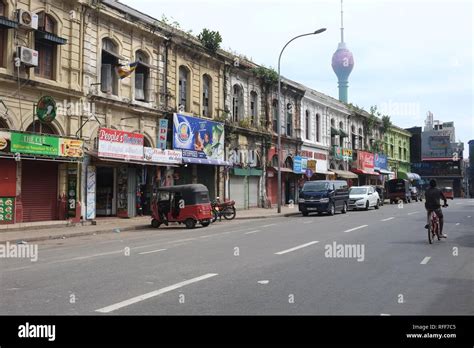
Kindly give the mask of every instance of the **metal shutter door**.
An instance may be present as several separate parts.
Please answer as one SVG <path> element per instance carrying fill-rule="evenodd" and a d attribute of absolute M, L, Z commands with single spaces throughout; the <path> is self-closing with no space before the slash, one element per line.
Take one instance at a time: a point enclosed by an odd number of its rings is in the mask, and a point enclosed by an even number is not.
<path fill-rule="evenodd" d="M 239 209 L 245 209 L 245 190 L 244 177 L 242 176 L 230 176 L 230 198 L 231 200 L 235 200 L 235 207 Z"/>
<path fill-rule="evenodd" d="M 249 207 L 258 207 L 259 187 L 259 178 L 261 177 L 255 176 L 250 176 L 249 178 L 248 176 L 249 182 Z"/>
<path fill-rule="evenodd" d="M 58 219 L 58 199 L 57 195 L 58 177 L 58 163 L 35 161 L 22 161 L 22 187 L 23 221 L 25 222 L 46 221 Z"/>

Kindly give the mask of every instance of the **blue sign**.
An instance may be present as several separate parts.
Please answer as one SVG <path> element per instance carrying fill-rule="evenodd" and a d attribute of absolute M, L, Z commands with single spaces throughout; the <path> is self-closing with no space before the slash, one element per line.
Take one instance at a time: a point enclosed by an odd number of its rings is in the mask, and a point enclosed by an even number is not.
<path fill-rule="evenodd" d="M 167 138 L 168 126 L 168 120 L 166 119 L 160 119 L 159 122 L 158 136 L 157 143 L 157 148 L 162 149 L 162 150 L 166 149 Z"/>
<path fill-rule="evenodd" d="M 300 156 L 295 156 L 293 160 L 293 171 L 296 173 L 301 173 L 302 165 L 302 157 Z"/>
<path fill-rule="evenodd" d="M 388 168 L 387 156 L 382 154 L 375 153 L 374 156 L 374 169 L 379 169 L 377 170 L 383 169 L 387 170 Z"/>
<path fill-rule="evenodd" d="M 174 114 L 173 127 L 173 148 L 182 150 L 183 163 L 211 164 L 214 165 L 229 165 L 229 162 L 224 160 L 224 124 L 199 118 L 178 114 Z"/>
<path fill-rule="evenodd" d="M 313 175 L 313 171 L 312 170 L 308 168 L 309 169 L 306 169 L 305 173 L 309 180 Z"/>

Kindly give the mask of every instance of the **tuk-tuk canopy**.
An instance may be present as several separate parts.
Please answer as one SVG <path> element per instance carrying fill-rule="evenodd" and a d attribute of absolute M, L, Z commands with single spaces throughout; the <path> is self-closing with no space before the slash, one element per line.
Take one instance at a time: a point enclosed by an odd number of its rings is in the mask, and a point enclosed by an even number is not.
<path fill-rule="evenodd" d="M 162 192 L 174 193 L 176 198 L 176 194 L 180 194 L 186 205 L 205 204 L 210 202 L 209 197 L 209 193 L 208 189 L 205 185 L 201 184 L 188 184 L 186 185 L 180 185 L 164 187 L 157 188 L 158 195 L 161 191 Z"/>

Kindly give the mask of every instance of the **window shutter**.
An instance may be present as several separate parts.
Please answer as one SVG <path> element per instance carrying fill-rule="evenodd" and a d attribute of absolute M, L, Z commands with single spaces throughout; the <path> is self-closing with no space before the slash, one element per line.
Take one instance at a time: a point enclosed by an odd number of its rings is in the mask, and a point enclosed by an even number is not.
<path fill-rule="evenodd" d="M 112 68 L 111 64 L 102 64 L 101 69 L 101 91 L 105 93 L 111 93 L 112 91 Z"/>
<path fill-rule="evenodd" d="M 138 100 L 145 100 L 144 87 L 144 74 L 142 73 L 136 73 L 135 76 L 135 99 Z"/>

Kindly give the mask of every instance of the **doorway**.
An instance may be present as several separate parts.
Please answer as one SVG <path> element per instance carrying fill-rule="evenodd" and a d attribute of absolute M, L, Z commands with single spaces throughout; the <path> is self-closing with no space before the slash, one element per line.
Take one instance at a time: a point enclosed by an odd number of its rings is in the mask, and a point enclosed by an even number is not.
<path fill-rule="evenodd" d="M 97 167 L 96 211 L 96 216 L 112 216 L 116 215 L 116 206 L 115 202 L 116 198 L 115 181 L 115 169 L 112 167 Z"/>

